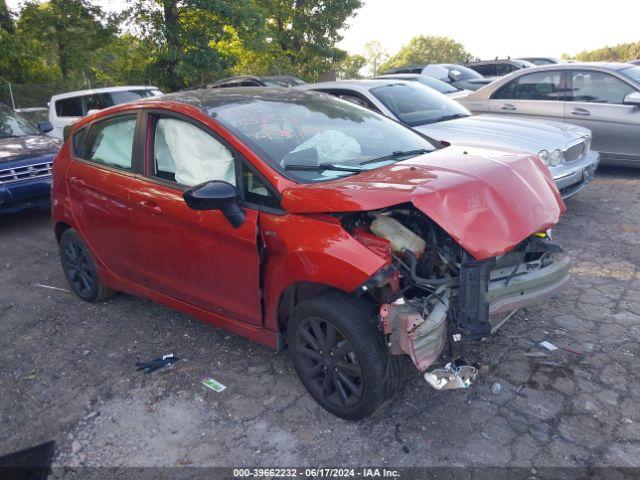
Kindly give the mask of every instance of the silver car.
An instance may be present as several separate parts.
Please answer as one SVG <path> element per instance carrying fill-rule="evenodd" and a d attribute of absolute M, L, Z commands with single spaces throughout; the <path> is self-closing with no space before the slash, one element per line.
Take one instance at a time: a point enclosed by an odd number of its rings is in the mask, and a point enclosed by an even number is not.
<path fill-rule="evenodd" d="M 588 129 L 555 122 L 537 122 L 528 120 L 508 119 L 494 115 L 482 115 L 472 116 L 470 112 L 455 101 L 419 83 L 394 80 L 354 80 L 308 84 L 296 88 L 309 89 L 330 94 L 361 105 L 397 120 L 445 144 L 471 144 L 479 146 L 499 147 L 505 150 L 538 154 L 548 165 L 555 181 L 564 198 L 572 197 L 592 179 L 599 163 L 599 154 L 590 149 L 591 135 Z"/>
<path fill-rule="evenodd" d="M 491 113 L 513 118 L 548 119 L 580 125 L 590 129 L 593 135 L 592 147 L 600 152 L 603 164 L 627 166 L 640 166 L 640 67 L 625 63 L 569 63 L 538 67 L 534 70 L 515 72 L 457 101 L 475 113 Z"/>

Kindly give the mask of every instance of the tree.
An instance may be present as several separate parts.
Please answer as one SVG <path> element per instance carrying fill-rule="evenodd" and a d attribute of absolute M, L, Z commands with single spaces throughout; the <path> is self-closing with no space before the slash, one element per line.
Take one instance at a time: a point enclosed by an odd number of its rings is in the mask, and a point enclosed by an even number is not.
<path fill-rule="evenodd" d="M 620 44 L 612 47 L 605 47 L 591 51 L 583 51 L 576 55 L 575 59 L 581 61 L 615 61 L 624 62 L 640 58 L 640 42 Z"/>
<path fill-rule="evenodd" d="M 15 27 L 13 19 L 9 10 L 6 4 L 5 0 L 0 0 L 0 30 L 11 34 L 15 32 Z"/>
<path fill-rule="evenodd" d="M 347 55 L 338 65 L 337 72 L 340 78 L 345 79 L 357 79 L 362 78 L 360 72 L 362 68 L 364 68 L 367 63 L 367 61 L 365 57 L 356 53 L 355 55 Z"/>
<path fill-rule="evenodd" d="M 463 45 L 447 37 L 437 36 L 425 36 L 421 35 L 411 39 L 408 43 L 401 48 L 398 53 L 391 58 L 381 66 L 381 70 L 408 65 L 417 65 L 433 63 L 462 63 L 470 60 L 472 57 L 465 49 Z"/>
<path fill-rule="evenodd" d="M 263 30 L 263 22 L 260 14 L 253 5 L 252 0 L 135 0 L 129 12 L 130 17 L 141 36 L 153 45 L 155 60 L 150 67 L 151 73 L 161 85 L 171 90 L 176 90 L 190 84 L 198 83 L 206 78 L 214 78 L 233 66 L 236 60 L 229 52 L 229 45 L 236 40 L 243 45 L 251 45 L 256 42 Z"/>
<path fill-rule="evenodd" d="M 345 23 L 362 5 L 362 0 L 255 0 L 257 5 L 267 18 L 266 29 L 267 36 L 279 47 L 281 55 L 285 57 L 290 65 L 293 73 L 308 79 L 315 79 L 322 73 L 334 68 L 335 63 L 346 58 L 346 53 L 335 46 L 342 38 L 340 31 L 345 28 Z"/>
<path fill-rule="evenodd" d="M 374 41 L 370 41 L 365 44 L 365 57 L 368 64 L 370 68 L 372 76 L 378 75 L 381 65 L 387 60 L 389 56 L 386 50 L 379 41 L 375 40 Z"/>
<path fill-rule="evenodd" d="M 92 57 L 90 70 L 92 79 L 101 84 L 133 84 L 152 83 L 150 68 L 154 61 L 153 52 L 153 46 L 148 41 L 136 37 L 129 33 L 125 33 L 114 38 L 96 51 Z"/>
<path fill-rule="evenodd" d="M 22 9 L 18 22 L 18 30 L 24 37 L 28 38 L 35 44 L 39 44 L 41 51 L 47 53 L 54 58 L 63 81 L 67 81 L 73 76 L 78 77 L 89 68 L 89 61 L 93 52 L 108 41 L 114 35 L 115 27 L 100 7 L 93 5 L 87 0 L 51 0 L 40 4 L 35 0 L 29 0 Z"/>

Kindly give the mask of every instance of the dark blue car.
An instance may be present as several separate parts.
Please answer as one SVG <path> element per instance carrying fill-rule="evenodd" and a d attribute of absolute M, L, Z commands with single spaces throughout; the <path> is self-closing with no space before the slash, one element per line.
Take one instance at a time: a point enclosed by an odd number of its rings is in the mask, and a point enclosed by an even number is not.
<path fill-rule="evenodd" d="M 45 135 L 46 131 L 51 130 L 51 124 L 47 122 L 39 123 L 37 127 L 18 115 L 6 106 L 0 105 L 0 214 L 12 213 L 31 208 L 48 207 L 50 203 L 51 177 L 51 168 L 53 160 L 61 146 L 61 142 Z"/>

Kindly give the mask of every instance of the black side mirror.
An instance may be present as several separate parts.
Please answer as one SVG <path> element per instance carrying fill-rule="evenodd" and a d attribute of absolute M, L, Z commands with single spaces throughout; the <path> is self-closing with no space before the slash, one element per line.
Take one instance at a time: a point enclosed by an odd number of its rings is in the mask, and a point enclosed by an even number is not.
<path fill-rule="evenodd" d="M 239 205 L 237 191 L 236 187 L 227 182 L 214 180 L 195 186 L 183 193 L 183 197 L 190 209 L 197 210 L 221 210 L 230 223 L 235 228 L 240 227 L 244 222 L 246 217 L 245 213 Z"/>
<path fill-rule="evenodd" d="M 36 124 L 37 128 L 41 133 L 45 134 L 53 130 L 53 126 L 51 122 L 47 121 L 41 121 Z"/>

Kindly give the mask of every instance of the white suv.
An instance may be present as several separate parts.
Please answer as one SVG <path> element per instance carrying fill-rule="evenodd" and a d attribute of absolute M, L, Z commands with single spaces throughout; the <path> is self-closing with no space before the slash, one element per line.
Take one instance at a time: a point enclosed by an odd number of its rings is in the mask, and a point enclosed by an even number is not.
<path fill-rule="evenodd" d="M 53 126 L 53 130 L 48 135 L 62 139 L 64 127 L 73 123 L 80 118 L 95 110 L 99 110 L 116 105 L 133 101 L 146 97 L 161 96 L 162 92 L 156 87 L 150 86 L 124 86 L 120 87 L 111 87 L 69 92 L 52 96 L 49 105 L 49 120 Z"/>

